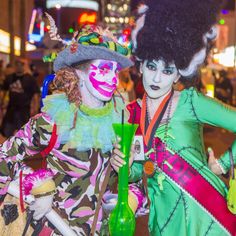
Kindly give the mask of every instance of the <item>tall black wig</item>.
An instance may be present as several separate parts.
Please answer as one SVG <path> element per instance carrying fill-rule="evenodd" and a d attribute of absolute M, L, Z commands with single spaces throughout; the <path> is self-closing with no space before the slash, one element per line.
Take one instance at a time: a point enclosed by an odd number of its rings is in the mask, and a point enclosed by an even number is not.
<path fill-rule="evenodd" d="M 136 47 L 135 54 L 139 59 L 144 60 L 161 59 L 168 63 L 174 62 L 179 71 L 182 76 L 190 76 L 196 72 L 198 66 L 203 63 L 208 52 L 208 47 L 211 42 L 217 35 L 217 30 L 215 26 L 218 14 L 222 6 L 223 0 L 147 0 L 146 3 L 147 7 L 143 10 L 145 14 L 142 17 L 142 21 L 134 36 L 133 40 Z"/>

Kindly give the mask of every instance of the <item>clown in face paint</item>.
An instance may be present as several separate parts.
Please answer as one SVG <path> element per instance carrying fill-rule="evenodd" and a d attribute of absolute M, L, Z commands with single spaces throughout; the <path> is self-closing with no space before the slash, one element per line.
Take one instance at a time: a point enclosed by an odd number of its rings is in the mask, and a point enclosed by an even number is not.
<path fill-rule="evenodd" d="M 146 92 L 149 97 L 153 99 L 159 98 L 168 93 L 172 88 L 173 83 L 178 81 L 179 77 L 178 71 L 176 67 L 173 63 L 169 64 L 167 64 L 162 60 L 146 60 L 141 64 L 140 69 L 140 71 L 143 75 L 143 84 Z"/>
<path fill-rule="evenodd" d="M 118 81 L 118 74 L 121 68 L 119 64 L 117 62 L 108 60 L 102 60 L 99 59 L 91 61 L 91 62 L 88 69 L 83 71 L 79 71 L 78 74 L 80 76 L 82 85 L 81 83 L 82 96 L 83 96 L 83 92 L 86 88 L 86 92 L 89 96 L 89 98 L 95 100 L 105 102 L 110 100 L 117 87 Z"/>

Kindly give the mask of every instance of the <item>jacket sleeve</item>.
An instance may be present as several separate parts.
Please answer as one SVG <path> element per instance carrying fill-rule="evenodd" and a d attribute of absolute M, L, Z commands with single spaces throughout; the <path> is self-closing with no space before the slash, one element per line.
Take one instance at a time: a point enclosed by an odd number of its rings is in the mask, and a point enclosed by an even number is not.
<path fill-rule="evenodd" d="M 205 96 L 202 94 L 194 90 L 192 90 L 192 106 L 194 110 L 196 116 L 199 121 L 199 122 L 208 124 L 225 129 L 231 132 L 236 133 L 236 109 L 221 102 L 215 99 Z M 228 149 L 226 152 L 222 154 L 218 162 L 225 171 L 226 172 L 229 170 L 230 166 L 230 159 Z M 232 149 L 234 158 L 234 162 L 236 163 L 236 141 L 234 141 L 232 145 Z"/>
<path fill-rule="evenodd" d="M 21 129 L 17 131 L 15 135 L 11 137 L 2 144 L 0 144 L 0 200 L 4 198 L 4 197 L 7 192 L 8 186 L 10 182 L 16 174 L 24 165 L 22 161 L 27 158 L 38 153 L 45 148 L 48 144 L 51 136 L 53 125 L 51 122 L 49 117 L 45 114 L 41 113 L 30 119 L 29 122 L 24 125 Z"/>

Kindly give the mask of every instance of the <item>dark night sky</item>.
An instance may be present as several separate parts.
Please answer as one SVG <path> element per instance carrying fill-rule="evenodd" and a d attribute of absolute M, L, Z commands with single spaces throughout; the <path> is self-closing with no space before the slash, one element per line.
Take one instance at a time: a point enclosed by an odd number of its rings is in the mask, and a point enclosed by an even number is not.
<path fill-rule="evenodd" d="M 224 8 L 224 9 L 233 10 L 235 7 L 235 2 L 236 0 L 225 0 L 226 4 Z M 35 0 L 35 6 L 40 7 L 44 8 L 42 9 L 45 10 L 46 10 L 46 0 Z M 145 2 L 145 0 L 131 0 L 131 10 L 134 10 L 140 2 Z"/>
<path fill-rule="evenodd" d="M 235 6 L 235 2 L 236 0 L 225 0 L 225 5 L 224 9 L 230 10 L 234 10 Z M 131 0 L 131 10 L 134 10 L 137 6 L 139 3 L 145 2 L 145 0 Z"/>
<path fill-rule="evenodd" d="M 235 0 L 226 0 L 226 4 L 224 8 L 225 9 L 230 10 L 234 10 L 235 6 Z"/>

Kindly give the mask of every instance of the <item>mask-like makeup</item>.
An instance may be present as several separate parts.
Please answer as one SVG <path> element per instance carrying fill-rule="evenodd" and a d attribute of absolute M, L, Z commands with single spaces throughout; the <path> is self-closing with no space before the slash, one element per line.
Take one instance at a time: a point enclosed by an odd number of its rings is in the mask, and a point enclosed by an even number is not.
<path fill-rule="evenodd" d="M 102 101 L 109 101 L 117 87 L 118 81 L 118 74 L 121 68 L 117 62 L 105 60 L 94 60 L 91 64 L 89 69 L 87 73 L 87 79 L 85 79 L 85 84 L 87 88 L 92 95 L 98 99 Z"/>
<path fill-rule="evenodd" d="M 155 61 L 157 60 L 145 60 L 141 65 L 140 70 L 142 71 L 143 75 L 143 82 L 144 88 L 147 94 L 150 98 L 158 98 L 168 93 L 172 88 L 173 83 L 177 81 L 179 79 L 179 75 L 175 65 L 174 64 L 170 64 L 166 65 L 162 60 Z"/>

